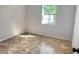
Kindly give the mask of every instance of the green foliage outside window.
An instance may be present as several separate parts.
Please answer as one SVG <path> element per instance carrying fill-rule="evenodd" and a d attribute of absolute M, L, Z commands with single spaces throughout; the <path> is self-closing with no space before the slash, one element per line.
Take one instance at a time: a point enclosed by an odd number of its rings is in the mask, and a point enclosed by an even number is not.
<path fill-rule="evenodd" d="M 42 8 L 44 14 L 47 15 L 55 15 L 57 10 L 57 6 L 55 5 L 43 5 Z"/>

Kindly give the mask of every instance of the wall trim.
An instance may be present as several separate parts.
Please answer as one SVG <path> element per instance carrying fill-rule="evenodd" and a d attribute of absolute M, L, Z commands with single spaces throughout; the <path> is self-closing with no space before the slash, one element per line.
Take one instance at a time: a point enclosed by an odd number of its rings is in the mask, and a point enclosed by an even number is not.
<path fill-rule="evenodd" d="M 20 33 L 13 35 L 8 36 L 10 37 L 6 36 L 5 38 L 1 39 L 0 38 L 0 42 L 4 41 L 16 36 L 22 34 Z"/>
<path fill-rule="evenodd" d="M 39 33 L 38 34 L 36 33 L 25 32 L 27 33 L 36 35 L 45 36 L 57 39 L 65 40 L 72 41 L 72 39 L 60 37 L 56 36 L 44 35 L 43 35 Z"/>

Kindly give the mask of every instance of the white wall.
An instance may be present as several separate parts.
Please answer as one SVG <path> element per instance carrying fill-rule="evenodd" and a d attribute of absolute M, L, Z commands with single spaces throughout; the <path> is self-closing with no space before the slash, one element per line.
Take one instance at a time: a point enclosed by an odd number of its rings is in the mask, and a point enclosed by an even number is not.
<path fill-rule="evenodd" d="M 41 6 L 37 5 L 38 6 L 31 5 L 33 6 L 27 6 L 27 18 L 26 23 L 27 21 L 26 26 L 27 33 L 28 32 L 30 32 L 38 34 L 48 35 L 53 37 L 53 36 L 67 39 L 72 39 L 73 29 L 74 22 L 75 10 L 75 6 L 71 5 L 62 5 L 58 6 L 57 16 L 56 25 L 56 26 L 51 25 L 49 28 L 50 29 L 46 29 L 48 28 L 48 25 L 45 25 L 41 24 Z M 47 30 L 47 34 L 46 32 Z"/>
<path fill-rule="evenodd" d="M 0 6 L 0 41 L 3 40 L 7 39 L 8 38 L 12 37 L 23 32 L 24 32 L 24 30 L 25 26 L 24 28 L 25 23 L 24 25 L 25 15 L 25 6 L 9 6 L 5 5 L 7 6 Z"/>
<path fill-rule="evenodd" d="M 76 13 L 74 25 L 73 38 L 72 44 L 73 48 L 79 48 L 79 4 L 76 8 Z"/>
<path fill-rule="evenodd" d="M 41 6 L 37 6 L 39 5 L 35 6 L 31 5 L 33 6 L 27 6 L 27 14 L 26 27 L 26 31 L 29 32 L 36 33 L 40 33 L 42 31 L 40 21 L 41 23 Z"/>
<path fill-rule="evenodd" d="M 18 34 L 22 33 L 26 31 L 26 32 L 30 32 L 43 35 L 48 35 L 53 37 L 53 36 L 65 38 L 71 39 L 72 38 L 73 24 L 74 20 L 75 6 L 58 6 L 57 21 L 56 26 L 53 26 L 53 25 L 49 27 L 49 28 L 48 30 L 48 25 L 42 25 L 41 22 L 41 17 L 42 19 L 41 14 L 41 6 L 37 5 L 38 6 L 33 6 L 33 5 L 31 6 L 0 6 L 0 41 L 6 39 L 10 37 L 12 37 Z"/>

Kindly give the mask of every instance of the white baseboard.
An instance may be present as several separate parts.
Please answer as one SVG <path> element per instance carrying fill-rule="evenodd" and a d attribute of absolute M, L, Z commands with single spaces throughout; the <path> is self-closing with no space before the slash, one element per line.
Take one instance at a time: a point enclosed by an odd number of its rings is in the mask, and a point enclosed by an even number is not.
<path fill-rule="evenodd" d="M 46 36 L 59 39 L 72 41 L 72 39 L 65 38 L 56 36 L 44 35 L 42 36 Z M 8 39 L 17 35 L 20 35 L 18 34 L 14 35 L 10 35 L 9 37 L 6 37 L 2 39 L 0 39 L 0 42 Z M 40 35 L 42 34 L 38 34 L 36 35 Z M 32 34 L 37 34 L 35 33 L 34 33 Z"/>
<path fill-rule="evenodd" d="M 55 36 L 49 36 L 51 37 L 60 39 L 65 40 L 73 41 L 71 40 L 73 39 L 66 38 Z"/>
<path fill-rule="evenodd" d="M 25 32 L 28 33 L 40 35 L 46 36 L 59 39 L 66 40 L 72 41 L 72 39 L 60 37 L 52 35 L 51 37 L 51 35 L 47 35 L 39 33 L 37 33 Z"/>
<path fill-rule="evenodd" d="M 15 35 L 10 35 L 5 37 L 1 39 L 0 38 L 0 42 L 5 40 L 9 40 L 8 39 L 17 35 L 19 35 L 17 34 Z"/>
<path fill-rule="evenodd" d="M 4 37 L 5 38 L 0 39 L 0 42 L 5 40 L 9 40 L 8 39 L 20 34 L 20 33 L 16 34 L 12 34 Z"/>

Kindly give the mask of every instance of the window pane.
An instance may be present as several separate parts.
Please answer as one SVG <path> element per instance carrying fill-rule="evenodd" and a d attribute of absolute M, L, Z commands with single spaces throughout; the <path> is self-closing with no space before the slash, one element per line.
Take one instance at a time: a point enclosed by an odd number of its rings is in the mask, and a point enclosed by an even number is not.
<path fill-rule="evenodd" d="M 42 22 L 40 23 L 45 24 L 55 24 L 56 22 L 55 23 L 56 18 L 56 14 L 57 6 L 55 5 L 43 5 L 42 8 Z"/>
<path fill-rule="evenodd" d="M 54 23 L 54 20 L 50 19 L 50 21 L 49 21 L 51 24 Z"/>
<path fill-rule="evenodd" d="M 49 19 L 49 15 L 43 15 L 42 17 L 45 21 L 45 19 Z"/>
<path fill-rule="evenodd" d="M 49 14 L 56 14 L 57 6 L 55 5 L 43 5 L 42 7 L 43 13 L 48 15 Z"/>
<path fill-rule="evenodd" d="M 48 24 L 48 20 L 44 19 L 42 20 L 42 24 Z"/>
<path fill-rule="evenodd" d="M 54 16 L 56 15 L 50 15 L 50 19 L 53 20 L 54 20 Z"/>

